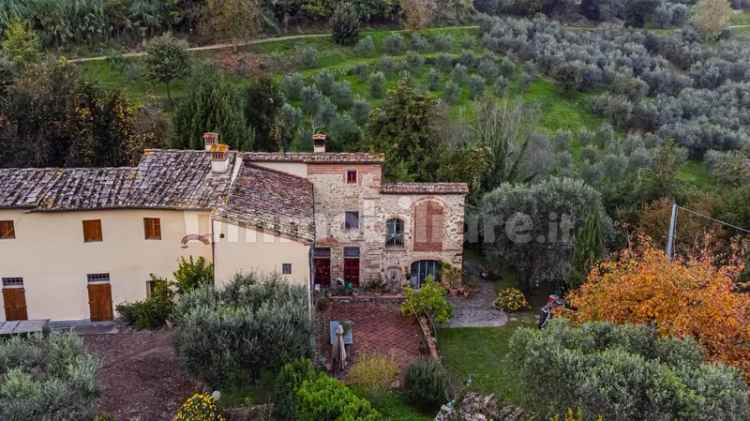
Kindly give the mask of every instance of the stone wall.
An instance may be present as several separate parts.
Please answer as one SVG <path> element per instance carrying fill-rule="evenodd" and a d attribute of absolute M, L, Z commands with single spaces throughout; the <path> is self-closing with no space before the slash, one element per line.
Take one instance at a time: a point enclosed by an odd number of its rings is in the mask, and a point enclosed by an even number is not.
<path fill-rule="evenodd" d="M 381 194 L 382 170 L 381 165 L 352 165 L 310 164 L 307 171 L 309 180 L 315 185 L 316 247 L 331 249 L 331 282 L 343 277 L 344 258 L 343 251 L 345 247 L 360 247 L 360 287 L 374 280 L 383 280 L 398 276 L 402 282 L 412 263 L 419 260 L 437 260 L 461 267 L 463 260 L 464 216 L 465 197 L 461 195 L 427 195 Z M 404 223 L 404 248 L 386 248 L 386 220 L 399 217 Z M 425 247 L 418 247 L 420 251 L 415 251 L 415 246 L 419 241 L 416 235 L 418 222 L 426 225 L 433 234 Z M 345 211 L 358 211 L 360 215 L 360 226 L 358 230 L 346 230 L 344 225 Z M 347 183 L 346 173 L 350 170 L 357 170 L 357 182 L 353 184 Z M 439 217 L 420 211 L 424 209 L 439 210 Z"/>

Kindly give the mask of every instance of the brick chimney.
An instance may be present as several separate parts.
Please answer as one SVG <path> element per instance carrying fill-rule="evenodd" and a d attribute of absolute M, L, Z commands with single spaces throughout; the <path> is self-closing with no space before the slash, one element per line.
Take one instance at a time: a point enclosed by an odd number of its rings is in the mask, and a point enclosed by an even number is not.
<path fill-rule="evenodd" d="M 314 153 L 326 153 L 326 147 L 327 135 L 323 133 L 317 133 L 313 135 L 313 139 Z"/>
<path fill-rule="evenodd" d="M 219 174 L 226 173 L 229 168 L 229 146 L 224 144 L 216 144 L 212 145 L 209 151 L 211 155 L 211 167 L 212 173 Z"/>
<path fill-rule="evenodd" d="M 211 151 L 211 149 L 214 145 L 218 145 L 219 143 L 219 134 L 214 132 L 205 132 L 202 136 L 204 143 L 206 152 L 207 151 Z"/>

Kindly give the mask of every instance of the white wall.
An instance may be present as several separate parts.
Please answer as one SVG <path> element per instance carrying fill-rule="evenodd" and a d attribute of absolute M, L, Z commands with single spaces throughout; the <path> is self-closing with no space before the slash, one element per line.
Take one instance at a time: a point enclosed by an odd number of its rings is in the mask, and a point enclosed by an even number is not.
<path fill-rule="evenodd" d="M 307 178 L 308 173 L 307 170 L 307 164 L 303 163 L 291 162 L 252 162 L 253 165 L 278 171 L 304 178 Z"/>
<path fill-rule="evenodd" d="M 217 286 L 229 283 L 236 273 L 249 273 L 254 272 L 259 274 L 282 273 L 282 264 L 289 262 L 292 266 L 292 274 L 283 276 L 291 283 L 308 286 L 310 278 L 310 264 L 309 258 L 310 246 L 303 243 L 223 222 L 215 221 L 214 226 L 215 256 L 215 277 Z"/>
<path fill-rule="evenodd" d="M 188 233 L 209 234 L 208 212 L 118 210 L 42 213 L 26 213 L 15 210 L 0 210 L 0 220 L 14 220 L 16 240 L 0 240 L 0 277 L 23 277 L 29 319 L 76 320 L 89 319 L 89 311 L 86 275 L 90 273 L 110 273 L 113 307 L 122 302 L 139 300 L 145 298 L 150 273 L 171 278 L 181 256 L 201 256 L 211 261 L 212 247 L 195 241 L 182 249 L 181 239 Z M 82 220 L 97 219 L 102 220 L 103 242 L 84 243 Z M 161 218 L 162 240 L 145 240 L 143 222 L 144 217 Z M 5 316 L 2 300 L 0 298 L 0 320 L 4 320 Z"/>

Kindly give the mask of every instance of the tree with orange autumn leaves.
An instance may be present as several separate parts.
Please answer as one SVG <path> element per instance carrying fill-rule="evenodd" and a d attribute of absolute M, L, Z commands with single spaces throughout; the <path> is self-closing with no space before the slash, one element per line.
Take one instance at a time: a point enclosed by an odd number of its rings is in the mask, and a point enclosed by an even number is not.
<path fill-rule="evenodd" d="M 605 262 L 592 270 L 584 284 L 569 295 L 568 300 L 573 310 L 567 316 L 577 323 L 599 320 L 621 324 L 628 323 L 653 325 L 660 334 L 678 337 L 692 336 L 705 348 L 708 360 L 725 363 L 743 370 L 746 380 L 750 382 L 750 295 L 734 292 L 733 278 L 742 270 L 741 265 L 718 268 L 712 266 L 708 258 L 695 258 L 671 261 L 648 241 L 644 241 L 640 249 L 636 251 L 630 250 L 623 252 L 619 259 Z"/>

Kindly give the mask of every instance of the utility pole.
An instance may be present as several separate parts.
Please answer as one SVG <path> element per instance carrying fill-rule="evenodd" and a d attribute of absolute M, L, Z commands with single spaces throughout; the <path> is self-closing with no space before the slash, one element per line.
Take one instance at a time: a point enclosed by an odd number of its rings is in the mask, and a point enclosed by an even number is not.
<path fill-rule="evenodd" d="M 674 247 L 675 233 L 677 224 L 678 206 L 675 201 L 673 201 L 670 224 L 668 232 L 668 236 L 667 240 L 666 251 L 667 256 L 670 261 L 673 259 L 674 251 Z"/>

